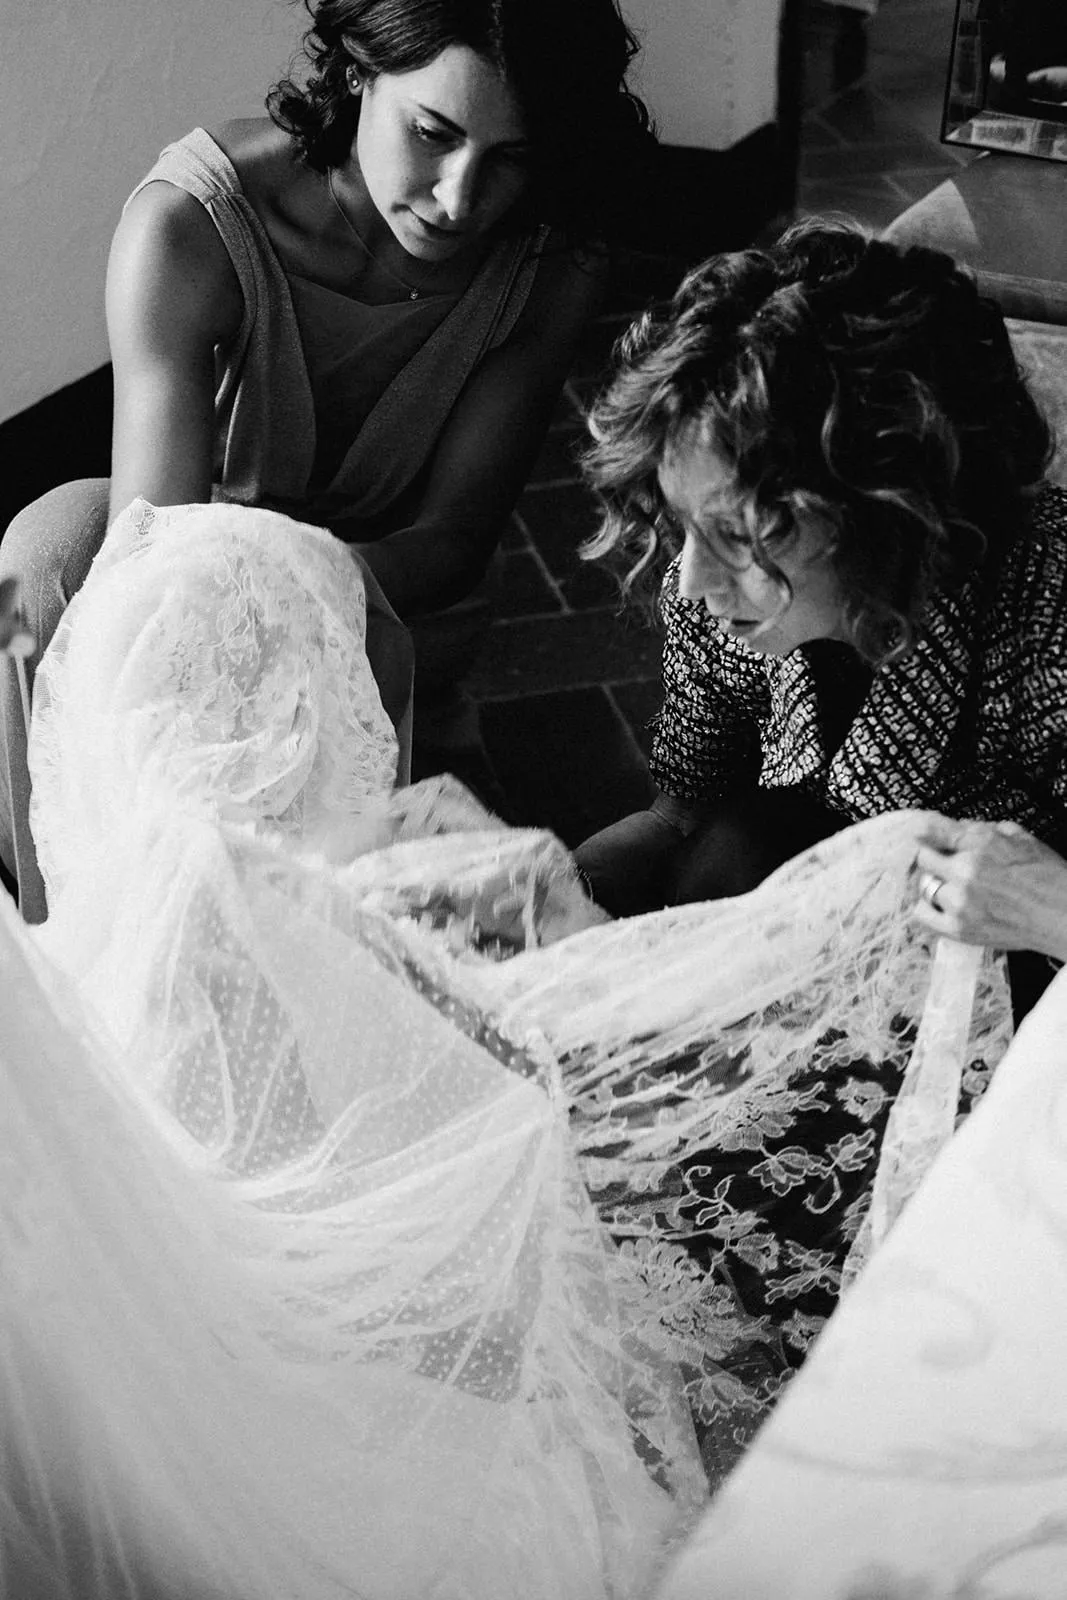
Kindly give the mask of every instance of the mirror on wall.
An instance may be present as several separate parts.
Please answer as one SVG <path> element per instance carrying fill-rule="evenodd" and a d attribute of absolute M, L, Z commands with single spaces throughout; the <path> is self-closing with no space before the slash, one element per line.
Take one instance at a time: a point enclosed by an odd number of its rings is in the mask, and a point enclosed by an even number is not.
<path fill-rule="evenodd" d="M 941 136 L 944 142 L 1056 161 L 1067 161 L 1067 0 L 957 0 Z"/>

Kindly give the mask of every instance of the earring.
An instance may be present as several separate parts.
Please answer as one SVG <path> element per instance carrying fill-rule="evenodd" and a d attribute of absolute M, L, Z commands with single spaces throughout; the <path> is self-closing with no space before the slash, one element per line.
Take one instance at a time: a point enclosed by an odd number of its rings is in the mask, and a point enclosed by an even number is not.
<path fill-rule="evenodd" d="M 362 91 L 363 85 L 358 68 L 354 65 L 350 65 L 346 70 L 346 80 L 349 92 L 354 95 L 358 95 Z"/>

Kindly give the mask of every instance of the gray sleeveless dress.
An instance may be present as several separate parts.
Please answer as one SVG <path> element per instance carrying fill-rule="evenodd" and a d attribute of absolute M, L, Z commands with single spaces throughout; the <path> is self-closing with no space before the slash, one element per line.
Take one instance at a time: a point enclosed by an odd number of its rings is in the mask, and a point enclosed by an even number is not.
<path fill-rule="evenodd" d="M 231 162 L 207 131 L 197 128 L 165 150 L 135 190 L 162 179 L 195 196 L 210 216 L 233 262 L 245 305 L 238 337 L 218 356 L 213 499 L 263 506 L 315 524 L 364 523 L 370 538 L 419 481 L 463 387 L 484 356 L 507 340 L 527 302 L 548 232 L 542 229 L 497 242 L 463 293 L 399 305 L 365 306 L 285 272 Z M 61 485 L 18 515 L 0 543 L 0 577 L 15 576 L 38 651 L 26 664 L 28 683 L 68 601 L 82 584 L 107 528 L 108 482 L 100 479 Z M 17 882 L 25 920 L 43 922 L 47 903 L 30 828 L 27 731 L 13 663 L 0 658 L 0 861 Z M 402 770 L 410 738 L 411 640 L 368 572 L 368 652 L 402 743 Z M 343 413 L 351 438 L 335 424 Z"/>
<path fill-rule="evenodd" d="M 166 149 L 134 193 L 151 181 L 165 180 L 195 196 L 208 212 L 230 256 L 245 302 L 240 332 L 222 364 L 216 398 L 216 497 L 278 509 L 314 522 L 379 518 L 407 490 L 427 463 L 463 387 L 483 357 L 506 340 L 526 303 L 544 241 L 544 231 L 498 242 L 463 293 L 442 305 L 441 296 L 395 306 L 369 307 L 287 277 L 228 157 L 200 127 Z M 327 481 L 316 484 L 316 372 L 307 365 L 326 317 L 348 323 L 353 333 L 351 375 L 358 382 L 360 345 L 368 344 L 381 353 L 383 332 L 404 360 L 387 378 Z M 426 338 L 418 340 L 419 322 L 426 324 Z"/>

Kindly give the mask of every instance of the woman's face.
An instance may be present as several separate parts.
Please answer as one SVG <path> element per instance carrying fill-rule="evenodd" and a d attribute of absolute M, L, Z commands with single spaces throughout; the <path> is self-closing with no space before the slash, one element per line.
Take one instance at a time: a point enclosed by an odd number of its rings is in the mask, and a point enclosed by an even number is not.
<path fill-rule="evenodd" d="M 526 187 L 529 149 L 524 122 L 511 91 L 494 67 L 465 45 L 451 45 L 420 70 L 371 78 L 364 87 L 355 146 L 357 165 L 373 207 L 406 253 L 424 262 L 445 262 L 498 223 L 517 201 Z"/>
<path fill-rule="evenodd" d="M 815 639 L 844 639 L 844 596 L 830 557 L 830 537 L 821 524 L 798 525 L 794 531 L 766 542 L 766 554 L 789 583 L 791 595 L 753 559 L 750 539 L 730 507 L 734 490 L 733 471 L 695 426 L 684 433 L 666 455 L 657 473 L 662 494 L 684 533 L 678 592 L 687 600 L 702 601 L 721 629 L 761 654 L 782 656 Z"/>

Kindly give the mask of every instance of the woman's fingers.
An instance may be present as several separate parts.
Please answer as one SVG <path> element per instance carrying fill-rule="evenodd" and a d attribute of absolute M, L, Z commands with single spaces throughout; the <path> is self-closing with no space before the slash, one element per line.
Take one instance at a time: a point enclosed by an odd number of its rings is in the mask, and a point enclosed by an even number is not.
<path fill-rule="evenodd" d="M 934 933 L 1003 949 L 1032 949 L 1055 955 L 1067 950 L 1067 862 L 1017 823 L 964 822 L 926 829 L 917 853 L 918 893 L 915 910 L 916 919 Z"/>
<path fill-rule="evenodd" d="M 950 851 L 955 849 L 962 829 L 965 825 L 954 819 L 937 814 L 930 814 L 925 818 L 921 836 L 922 843 L 935 850 Z"/>

